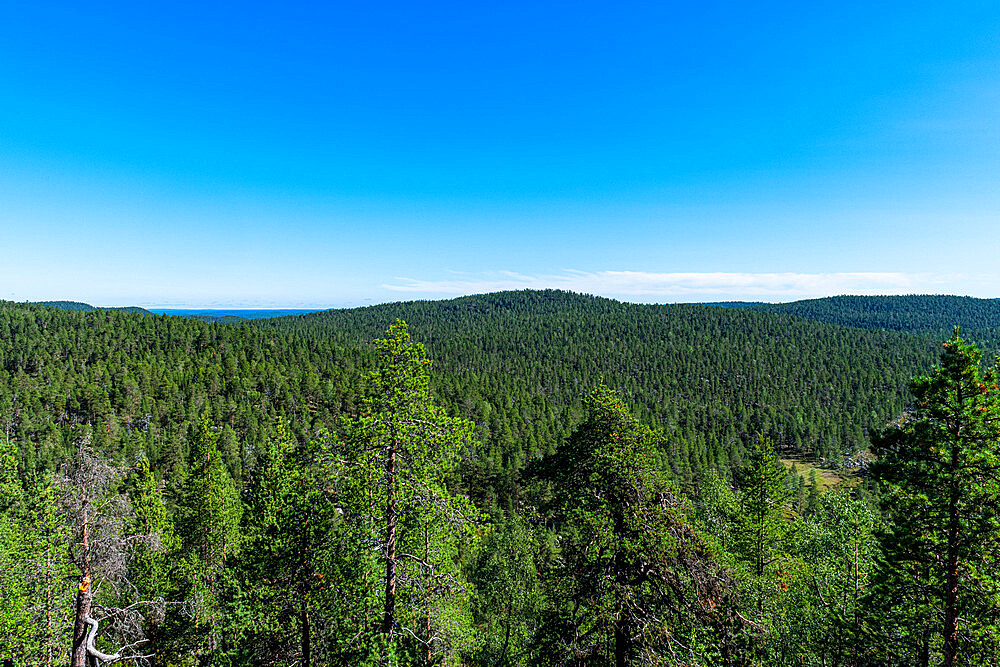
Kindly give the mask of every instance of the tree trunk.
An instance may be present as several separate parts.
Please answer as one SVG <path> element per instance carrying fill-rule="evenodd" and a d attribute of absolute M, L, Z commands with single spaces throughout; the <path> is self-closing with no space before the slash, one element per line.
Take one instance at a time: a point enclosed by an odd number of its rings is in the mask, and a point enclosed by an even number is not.
<path fill-rule="evenodd" d="M 615 667 L 626 667 L 630 661 L 631 647 L 630 626 L 626 609 L 625 591 L 628 586 L 624 556 L 620 549 L 616 549 L 613 561 L 617 600 L 618 614 L 613 623 L 614 627 L 615 657 Z M 615 518 L 615 538 L 624 540 L 624 517 L 618 514 Z"/>
<path fill-rule="evenodd" d="M 90 577 L 85 575 L 79 585 L 77 594 L 71 662 L 71 667 L 87 667 L 87 636 L 90 630 L 87 620 L 90 616 L 93 597 L 93 592 L 90 586 Z"/>
<path fill-rule="evenodd" d="M 301 597 L 300 602 L 300 634 L 302 658 L 302 667 L 311 667 L 311 624 L 310 622 L 308 602 L 311 596 L 312 581 L 314 572 L 312 567 L 310 546 L 311 540 L 312 515 L 307 505 L 301 518 L 301 527 L 299 547 L 299 570 L 301 578 L 299 588 Z"/>
<path fill-rule="evenodd" d="M 89 518 L 87 506 L 85 501 L 82 512 L 83 525 L 82 538 L 82 546 L 81 581 L 78 587 L 71 659 L 71 667 L 87 667 L 87 636 L 91 628 L 87 621 L 90 617 L 93 598 L 93 591 L 91 587 L 91 579 L 89 551 Z"/>
<path fill-rule="evenodd" d="M 959 524 L 958 507 L 961 491 L 958 480 L 959 454 L 959 441 L 957 436 L 952 449 L 951 465 L 952 473 L 948 512 L 947 555 L 946 568 L 947 566 L 944 596 L 944 667 L 953 667 L 958 650 L 957 615 L 959 540 Z"/>
<path fill-rule="evenodd" d="M 393 441 L 386 466 L 387 496 L 385 513 L 386 537 L 384 612 L 381 632 L 385 635 L 392 636 L 395 625 L 396 563 L 396 529 L 398 517 L 396 512 L 395 483 L 396 445 Z"/>
<path fill-rule="evenodd" d="M 424 602 L 425 608 L 425 641 L 427 642 L 426 649 L 426 660 L 428 665 L 432 665 L 431 625 L 431 616 L 430 593 L 431 584 L 430 571 L 427 565 L 425 565 L 425 598 Z M 424 524 L 425 549 L 424 554 L 424 559 L 425 563 L 430 563 L 429 540 L 429 528 L 426 520 Z"/>
<path fill-rule="evenodd" d="M 51 667 L 53 660 L 53 647 L 54 649 L 52 614 L 52 576 L 51 553 L 51 546 L 46 538 L 45 550 L 46 548 L 46 565 L 43 580 L 45 588 L 45 594 L 46 642 L 46 667 Z"/>
<path fill-rule="evenodd" d="M 305 600 L 303 600 L 300 610 L 301 636 L 302 662 L 302 667 L 310 667 L 311 663 L 311 629 L 308 611 Z"/>

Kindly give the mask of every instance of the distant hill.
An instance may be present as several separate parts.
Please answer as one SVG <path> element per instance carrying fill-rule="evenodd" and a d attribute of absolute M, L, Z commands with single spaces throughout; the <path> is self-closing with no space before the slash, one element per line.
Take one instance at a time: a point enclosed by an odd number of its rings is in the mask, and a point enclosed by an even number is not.
<path fill-rule="evenodd" d="M 63 310 L 80 311 L 89 311 L 96 310 L 94 306 L 85 303 L 73 301 L 42 301 L 40 302 L 34 302 L 38 305 L 53 307 Z"/>
<path fill-rule="evenodd" d="M 275 318 L 317 312 L 317 309 L 231 309 L 227 308 L 221 309 L 190 309 L 168 308 L 155 308 L 150 311 L 156 314 L 175 316 L 223 324 L 236 324 L 248 320 Z"/>
<path fill-rule="evenodd" d="M 905 296 L 840 296 L 775 304 L 767 303 L 724 302 L 710 305 L 728 308 L 744 308 L 763 312 L 789 314 L 820 322 L 871 330 L 881 330 L 934 335 L 941 337 L 950 334 L 956 326 L 961 326 L 966 337 L 993 351 L 1000 340 L 1000 300 L 942 295 L 909 295 Z"/>
<path fill-rule="evenodd" d="M 152 314 L 151 312 L 138 306 L 118 307 L 96 307 L 86 303 L 73 301 L 42 301 L 40 302 L 33 302 L 38 305 L 52 307 L 63 310 L 87 312 L 97 310 L 113 310 L 132 313 L 148 314 Z"/>
<path fill-rule="evenodd" d="M 580 398 L 602 381 L 622 391 L 645 421 L 665 426 L 694 468 L 737 461 L 743 444 L 764 433 L 786 448 L 833 459 L 867 445 L 867 429 L 882 426 L 906 408 L 909 378 L 931 366 L 939 340 L 891 331 L 862 331 L 749 308 L 721 308 L 690 304 L 640 305 L 552 290 L 524 291 L 462 297 L 444 301 L 417 301 L 338 310 L 255 322 L 251 325 L 352 348 L 378 337 L 398 318 L 408 321 L 413 339 L 424 342 L 435 365 L 435 387 L 444 400 L 474 420 L 485 447 L 504 459 L 491 468 L 514 466 L 557 440 L 580 414 Z"/>
<path fill-rule="evenodd" d="M 72 452 L 82 438 L 89 434 L 95 447 L 135 453 L 141 447 L 161 472 L 182 459 L 204 416 L 232 431 L 249 451 L 260 451 L 277 414 L 288 418 L 291 429 L 303 437 L 321 428 L 335 428 L 346 397 L 356 383 L 353 367 L 356 352 L 342 353 L 327 344 L 305 346 L 286 337 L 245 327 L 224 326 L 191 319 L 143 316 L 127 309 L 103 309 L 72 302 L 66 308 L 0 301 L 0 427 L 14 430 L 27 469 L 52 469 Z M 233 438 L 227 457 L 234 473 L 254 456 L 241 454 Z"/>

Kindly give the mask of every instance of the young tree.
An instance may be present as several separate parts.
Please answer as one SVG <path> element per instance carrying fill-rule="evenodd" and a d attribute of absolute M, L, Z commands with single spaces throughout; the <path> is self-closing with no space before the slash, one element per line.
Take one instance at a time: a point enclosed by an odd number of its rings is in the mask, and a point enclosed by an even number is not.
<path fill-rule="evenodd" d="M 274 437 L 268 442 L 260 469 L 252 476 L 247 490 L 250 500 L 245 517 L 246 542 L 236 565 L 238 575 L 237 590 L 228 607 L 231 629 L 228 635 L 236 660 L 241 663 L 295 663 L 307 667 L 317 662 L 323 665 L 324 639 L 314 628 L 331 628 L 343 592 L 335 584 L 341 580 L 336 573 L 342 512 L 336 504 L 336 477 L 328 475 L 319 463 L 324 441 L 300 443 L 288 432 L 283 421 L 277 420 Z"/>
<path fill-rule="evenodd" d="M 342 457 L 352 500 L 347 519 L 367 551 L 378 554 L 378 561 L 371 563 L 371 571 L 381 582 L 377 588 L 381 611 L 377 632 L 389 653 L 398 649 L 420 652 L 427 662 L 457 659 L 457 651 L 469 642 L 468 589 L 459 567 L 459 548 L 479 518 L 468 499 L 455 495 L 447 486 L 454 480 L 461 454 L 471 443 L 473 423 L 462 419 L 447 417 L 430 396 L 427 356 L 422 345 L 411 342 L 405 322 L 397 321 L 388 331 L 386 339 L 376 340 L 377 368 L 366 379 L 361 414 L 347 422 L 349 434 Z"/>
<path fill-rule="evenodd" d="M 537 627 L 542 603 L 536 555 L 538 547 L 531 530 L 519 516 L 506 516 L 483 540 L 472 564 L 470 578 L 475 587 L 473 609 L 477 627 L 478 646 L 471 658 L 471 664 L 483 667 L 511 667 L 529 664 L 529 646 Z"/>
<path fill-rule="evenodd" d="M 200 602 L 201 612 L 197 618 L 202 627 L 197 630 L 201 638 L 208 640 L 202 648 L 210 652 L 217 648 L 219 637 L 220 615 L 220 593 L 228 559 L 238 551 L 241 541 L 240 524 L 243 508 L 239 494 L 217 447 L 219 433 L 206 418 L 202 420 L 200 433 L 192 448 L 189 472 L 181 492 L 180 520 L 178 526 L 185 546 L 191 549 L 188 565 L 191 571 L 194 595 Z"/>
<path fill-rule="evenodd" d="M 964 342 L 958 329 L 944 345 L 939 364 L 929 375 L 915 379 L 911 386 L 915 402 L 911 412 L 872 440 L 877 459 L 871 471 L 880 484 L 882 507 L 890 522 L 881 539 L 885 556 L 875 597 L 891 614 L 889 626 L 898 652 L 913 664 L 926 664 L 939 657 L 944 666 L 975 663 L 1000 652 L 1000 478 L 1000 394 L 997 369 L 980 370 L 981 355 L 974 345 Z"/>
<path fill-rule="evenodd" d="M 0 647 L 0 656 L 5 657 L 5 651 L 28 652 L 35 647 L 38 633 L 32 608 L 32 591 L 30 579 L 34 573 L 30 561 L 32 544 L 31 533 L 23 489 L 18 474 L 16 445 L 0 437 L 0 576 L 3 582 L 3 588 L 0 594 L 0 636 L 4 636 L 4 645 Z"/>
<path fill-rule="evenodd" d="M 74 579 L 73 567 L 69 558 L 68 528 L 60 511 L 58 500 L 58 491 L 51 472 L 35 483 L 31 496 L 28 519 L 28 552 L 24 554 L 22 566 L 28 569 L 22 580 L 28 585 L 33 601 L 33 626 L 35 633 L 34 648 L 26 649 L 23 654 L 30 657 L 33 664 L 49 666 L 65 663 L 67 656 L 67 639 L 73 628 L 68 614 L 73 602 L 73 594 L 63 583 Z"/>
<path fill-rule="evenodd" d="M 167 605 L 167 597 L 173 595 L 175 587 L 170 575 L 171 565 L 178 556 L 180 544 L 164 504 L 162 492 L 144 454 L 139 454 L 125 480 L 126 491 L 132 510 L 131 533 L 148 536 L 148 540 L 137 543 L 133 548 L 128 578 L 130 593 L 135 599 L 146 600 L 154 603 L 147 606 L 144 615 L 145 634 L 150 640 L 148 651 L 155 652 L 161 650 L 160 642 Z M 177 608 L 179 600 L 171 600 L 170 604 Z"/>
<path fill-rule="evenodd" d="M 788 483 L 788 473 L 776 456 L 770 442 L 761 437 L 750 450 L 742 467 L 736 472 L 736 484 L 742 510 L 740 535 L 741 541 L 740 549 L 751 564 L 752 573 L 757 577 L 763 577 L 768 567 L 782 558 L 791 526 L 788 520 L 791 511 L 790 502 L 793 492 Z"/>

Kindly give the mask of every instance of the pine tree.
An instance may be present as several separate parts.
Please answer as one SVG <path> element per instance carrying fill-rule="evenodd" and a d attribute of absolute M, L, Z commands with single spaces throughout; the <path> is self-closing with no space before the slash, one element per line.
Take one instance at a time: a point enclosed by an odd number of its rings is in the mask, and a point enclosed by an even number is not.
<path fill-rule="evenodd" d="M 560 559 L 550 581 L 554 597 L 565 601 L 550 615 L 540 651 L 546 660 L 574 659 L 597 665 L 667 664 L 676 652 L 696 653 L 692 648 L 706 642 L 724 654 L 730 647 L 730 637 L 724 632 L 728 578 L 715 563 L 708 550 L 685 520 L 681 497 L 660 464 L 664 436 L 643 425 L 630 414 L 616 393 L 600 385 L 586 401 L 587 418 L 555 453 L 540 464 L 540 474 L 552 483 L 552 516 L 560 526 Z"/>
<path fill-rule="evenodd" d="M 230 640 L 239 663 L 294 662 L 309 667 L 323 650 L 322 637 L 318 637 L 314 627 L 332 628 L 340 619 L 336 618 L 337 606 L 351 606 L 344 599 L 350 592 L 339 587 L 339 534 L 342 512 L 335 504 L 337 479 L 328 476 L 320 464 L 324 441 L 299 443 L 288 432 L 282 419 L 275 424 L 275 435 L 267 445 L 260 471 L 251 482 L 249 489 L 251 503 L 247 509 L 246 540 L 238 565 L 241 580 L 229 612 L 240 621 L 233 624 Z"/>
<path fill-rule="evenodd" d="M 793 492 L 788 483 L 787 471 L 775 455 L 771 443 L 761 437 L 750 450 L 736 476 L 736 482 L 742 506 L 742 550 L 755 576 L 762 577 L 769 566 L 782 557 L 790 528 L 788 517 L 790 510 L 789 505 Z"/>
<path fill-rule="evenodd" d="M 207 419 L 203 419 L 200 432 L 192 448 L 189 470 L 182 492 L 179 528 L 184 546 L 190 550 L 185 569 L 190 573 L 194 594 L 200 601 L 201 612 L 198 617 L 201 627 L 196 630 L 200 637 L 208 640 L 203 648 L 211 653 L 219 645 L 220 609 L 220 595 L 228 559 L 238 551 L 241 541 L 240 524 L 243 508 L 238 492 L 217 448 L 218 432 Z"/>
<path fill-rule="evenodd" d="M 430 363 L 422 345 L 411 342 L 405 322 L 398 321 L 387 331 L 387 338 L 375 341 L 377 369 L 366 377 L 361 414 L 347 422 L 348 433 L 343 459 L 351 497 L 349 521 L 361 544 L 373 548 L 378 560 L 370 563 L 368 576 L 379 579 L 377 599 L 382 612 L 375 632 L 387 656 L 402 651 L 422 655 L 424 660 L 456 661 L 460 649 L 469 643 L 471 634 L 466 584 L 459 567 L 459 548 L 479 519 L 470 502 L 449 490 L 462 454 L 471 444 L 473 423 L 446 416 L 430 397 L 428 370 Z"/>
<path fill-rule="evenodd" d="M 820 495 L 818 475 L 815 468 L 810 470 L 809 479 L 809 489 L 807 498 L 805 504 L 805 514 L 810 515 L 819 508 Z"/>
<path fill-rule="evenodd" d="M 928 376 L 916 378 L 910 386 L 916 403 L 900 422 L 881 433 L 872 442 L 877 459 L 871 471 L 880 484 L 882 507 L 890 522 L 881 539 L 885 556 L 874 598 L 890 616 L 888 625 L 895 652 L 913 664 L 927 664 L 938 659 L 947 667 L 960 663 L 970 664 L 1000 653 L 1000 514 L 1000 394 L 997 369 L 980 370 L 981 355 L 974 345 L 964 342 L 958 329 L 944 345 L 939 364 Z"/>

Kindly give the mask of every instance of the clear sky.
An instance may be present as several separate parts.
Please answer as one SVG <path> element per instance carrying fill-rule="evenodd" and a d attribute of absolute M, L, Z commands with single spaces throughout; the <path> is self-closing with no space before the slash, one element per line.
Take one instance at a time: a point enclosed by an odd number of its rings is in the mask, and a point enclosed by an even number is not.
<path fill-rule="evenodd" d="M 1000 297 L 1000 2 L 519 2 L 334 2 L 312 3 L 61 2 L 0 0 L 0 299 L 75 299 L 99 305 L 330 307 L 528 287 L 557 287 L 636 301 L 786 300 L 840 293 L 946 293 Z"/>

